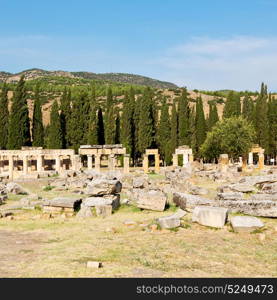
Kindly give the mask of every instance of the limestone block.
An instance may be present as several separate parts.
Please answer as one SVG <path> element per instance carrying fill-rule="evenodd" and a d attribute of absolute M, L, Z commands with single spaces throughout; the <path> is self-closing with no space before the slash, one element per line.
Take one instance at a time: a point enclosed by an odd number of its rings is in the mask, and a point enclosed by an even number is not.
<path fill-rule="evenodd" d="M 228 209 L 223 208 L 219 207 L 208 207 L 198 206 L 194 208 L 192 217 L 192 221 L 198 223 L 202 225 L 211 227 L 222 228 L 225 224 L 227 217 L 227 213 Z"/>
<path fill-rule="evenodd" d="M 82 201 L 82 199 L 81 198 L 69 197 L 58 197 L 51 200 L 45 200 L 44 204 L 44 207 L 48 206 L 55 207 L 70 208 L 76 210 L 79 208 Z"/>
<path fill-rule="evenodd" d="M 8 193 L 18 194 L 22 194 L 23 195 L 28 194 L 26 190 L 21 186 L 18 184 L 14 182 L 10 182 L 6 185 L 6 189 Z"/>
<path fill-rule="evenodd" d="M 95 179 L 97 180 L 92 180 L 87 186 L 85 190 L 85 194 L 87 194 L 93 196 L 107 195 L 112 194 L 116 194 L 121 192 L 122 186 L 121 182 L 117 180 Z"/>
<path fill-rule="evenodd" d="M 180 224 L 180 220 L 177 216 L 171 215 L 172 216 L 167 216 L 158 218 L 157 221 L 161 228 L 167 228 L 167 229 L 179 227 L 181 223 Z"/>
<path fill-rule="evenodd" d="M 92 261 L 88 261 L 87 264 L 87 268 L 101 268 L 102 267 L 102 263 L 100 262 Z"/>
<path fill-rule="evenodd" d="M 185 193 L 175 192 L 173 194 L 173 201 L 176 205 L 185 210 L 189 210 L 199 205 L 211 205 L 212 203 L 213 202 L 209 199 L 198 196 L 193 195 Z"/>
<path fill-rule="evenodd" d="M 111 215 L 112 213 L 112 205 L 97 205 L 99 206 L 95 206 L 96 211 L 96 215 L 99 216 L 106 217 Z"/>
<path fill-rule="evenodd" d="M 101 197 L 89 197 L 83 200 L 81 208 L 82 207 L 93 207 L 100 206 L 111 205 L 113 209 L 117 209 L 120 205 L 120 195 L 116 194 L 118 195 L 109 195 Z"/>
<path fill-rule="evenodd" d="M 150 190 L 148 191 L 140 190 L 138 191 L 137 200 L 137 205 L 139 208 L 152 210 L 159 211 L 163 211 L 165 208 L 166 200 L 166 196 L 162 191 Z"/>
<path fill-rule="evenodd" d="M 262 221 L 255 217 L 245 216 L 233 216 L 235 217 L 231 217 L 230 221 L 234 231 L 239 232 L 250 232 L 263 227 L 264 225 L 264 223 Z"/>
<path fill-rule="evenodd" d="M 81 218 L 85 218 L 92 217 L 93 215 L 90 207 L 83 206 L 78 212 L 76 216 L 76 217 Z"/>

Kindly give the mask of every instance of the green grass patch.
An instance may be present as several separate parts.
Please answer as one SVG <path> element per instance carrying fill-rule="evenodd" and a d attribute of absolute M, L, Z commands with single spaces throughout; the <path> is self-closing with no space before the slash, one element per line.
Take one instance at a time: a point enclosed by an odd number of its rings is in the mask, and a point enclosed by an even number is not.
<path fill-rule="evenodd" d="M 55 186 L 47 185 L 49 186 L 45 186 L 43 189 L 43 191 L 50 191 L 55 188 Z"/>
<path fill-rule="evenodd" d="M 149 179 L 160 180 L 166 179 L 165 178 L 165 176 L 160 174 L 156 174 L 155 172 L 152 172 L 148 174 Z"/>

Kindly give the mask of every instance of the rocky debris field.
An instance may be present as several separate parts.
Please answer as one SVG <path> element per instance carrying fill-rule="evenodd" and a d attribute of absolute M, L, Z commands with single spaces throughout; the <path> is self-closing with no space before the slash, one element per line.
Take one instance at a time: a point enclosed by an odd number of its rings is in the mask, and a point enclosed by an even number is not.
<path fill-rule="evenodd" d="M 14 256 L 14 262 L 6 258 L 3 263 L 8 266 L 4 273 L 13 276 L 20 266 L 13 265 L 23 259 L 21 274 L 38 274 L 39 262 L 31 264 L 31 257 L 39 260 L 40 254 L 47 263 L 44 269 L 51 265 L 54 269 L 45 274 L 75 275 L 70 271 L 70 264 L 65 263 L 66 257 L 77 256 L 91 249 L 92 253 L 100 253 L 97 255 L 88 254 L 77 263 L 81 276 L 92 276 L 91 272 L 103 276 L 109 276 L 108 267 L 113 270 L 110 275 L 121 274 L 131 276 L 163 276 L 170 271 L 171 276 L 177 275 L 174 270 L 179 270 L 178 274 L 184 276 L 183 269 L 174 264 L 174 260 L 168 260 L 171 255 L 160 249 L 160 245 L 167 243 L 164 249 L 174 253 L 188 265 L 204 254 L 201 264 L 202 272 L 195 264 L 185 271 L 192 276 L 206 276 L 219 274 L 239 276 L 245 276 L 239 270 L 245 270 L 245 274 L 255 276 L 254 269 L 258 268 L 260 273 L 269 276 L 275 273 L 263 272 L 259 260 L 263 258 L 269 262 L 273 260 L 277 228 L 276 218 L 277 214 L 277 168 L 267 168 L 261 171 L 238 172 L 234 167 L 223 173 L 219 171 L 216 166 L 193 163 L 189 168 L 161 169 L 161 174 L 145 174 L 139 170 L 133 170 L 128 175 L 117 171 L 99 173 L 92 171 L 69 172 L 62 177 L 53 176 L 41 179 L 10 182 L 0 181 L 0 222 L 3 245 L 6 238 L 12 252 L 12 243 L 17 240 L 21 241 L 23 237 L 17 237 L 16 232 L 25 232 L 31 237 L 33 232 L 38 236 L 51 236 L 58 235 L 57 242 L 53 242 L 53 264 L 48 258 L 51 247 L 44 247 L 43 241 L 21 248 L 17 244 L 14 249 L 21 252 Z M 232 267 L 228 262 L 227 258 L 233 255 L 233 246 L 243 259 L 246 248 L 239 248 L 248 242 L 252 245 L 256 262 L 250 259 L 252 267 L 248 266 L 246 271 L 242 266 L 231 272 Z M 209 251 L 215 240 L 218 248 L 226 251 L 227 243 L 232 251 L 226 258 L 217 254 L 213 266 L 220 262 L 229 266 L 223 273 L 217 273 L 219 268 L 210 266 L 208 262 L 215 250 Z M 129 261 L 125 259 L 119 260 L 111 253 L 121 245 L 128 249 Z M 133 272 L 130 268 L 134 265 L 145 265 L 143 270 Z M 161 235 L 153 250 L 151 244 L 156 233 Z M 262 247 L 263 254 L 256 253 L 255 247 Z M 89 246 L 83 244 L 92 238 L 93 242 Z M 108 256 L 102 255 L 103 251 L 112 251 Z M 185 258 L 182 247 L 188 247 Z M 60 240 L 66 239 L 66 244 L 59 245 Z M 121 268 L 122 264 L 129 264 L 127 269 Z M 138 250 L 144 248 L 135 255 L 133 247 Z M 153 251 L 163 251 L 154 256 Z M 53 270 L 59 265 L 59 273 Z M 195 254 L 195 246 L 200 252 Z M 157 264 L 157 256 L 162 258 Z M 111 264 L 114 258 L 116 266 Z M 120 253 L 126 253 L 121 248 Z M 32 250 L 36 256 L 31 256 Z M 169 264 L 168 270 L 164 264 Z"/>
<path fill-rule="evenodd" d="M 238 213 L 256 217 L 277 217 L 277 168 L 269 168 L 256 175 L 239 173 L 236 167 L 231 168 L 226 172 L 219 171 L 216 165 L 209 164 L 205 165 L 196 162 L 185 168 L 180 167 L 163 169 L 160 175 L 147 175 L 138 170 L 125 175 L 118 171 L 98 173 L 94 171 L 69 171 L 62 177 L 52 177 L 48 179 L 47 185 L 43 186 L 43 191 L 50 191 L 57 194 L 70 193 L 72 196 L 60 196 L 49 199 L 40 196 L 29 191 L 16 182 L 1 182 L 0 187 L 0 204 L 4 204 L 0 209 L 0 216 L 5 217 L 13 215 L 19 209 L 41 209 L 44 216 L 53 217 L 62 213 L 65 217 L 75 216 L 82 218 L 97 216 L 107 217 L 118 210 L 121 204 L 134 206 L 141 210 L 165 211 L 170 205 L 175 205 L 183 211 L 191 212 L 194 221 L 206 226 L 221 227 L 225 224 L 223 220 L 228 221 L 228 213 Z M 180 226 L 179 218 L 175 215 L 165 219 L 161 218 L 157 222 L 162 228 L 171 228 Z M 14 203 L 5 205 L 9 194 L 24 195 L 21 199 Z M 204 181 L 215 183 L 210 185 L 203 186 Z M 223 219 L 223 210 L 226 215 Z M 212 224 L 221 224 L 220 226 L 216 226 Z M 203 184 L 197 185 L 197 181 Z"/>

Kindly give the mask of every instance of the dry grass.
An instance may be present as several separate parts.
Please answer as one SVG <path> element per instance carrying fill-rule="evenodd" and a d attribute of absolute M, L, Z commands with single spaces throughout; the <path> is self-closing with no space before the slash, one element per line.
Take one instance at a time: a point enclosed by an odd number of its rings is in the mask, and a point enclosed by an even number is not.
<path fill-rule="evenodd" d="M 31 249 L 27 259 L 19 261 L 15 260 L 15 265 L 11 276 L 20 277 L 150 277 L 255 277 L 277 277 L 277 234 L 272 227 L 276 224 L 276 220 L 265 219 L 267 225 L 265 241 L 260 242 L 257 234 L 234 234 L 229 227 L 219 230 L 203 227 L 191 222 L 189 215 L 185 218 L 183 227 L 176 232 L 168 230 L 156 230 L 152 232 L 148 227 L 140 226 L 140 224 L 151 224 L 156 217 L 171 213 L 167 212 L 162 213 L 143 211 L 124 207 L 111 216 L 104 219 L 100 218 L 82 219 L 73 218 L 67 219 L 57 218 L 46 220 L 29 218 L 41 213 L 36 211 L 22 212 L 14 220 L 0 219 L 0 230 L 8 235 L 12 232 L 19 234 L 24 233 L 30 236 L 38 236 L 42 239 L 33 250 L 32 242 L 22 248 L 19 255 Z M 104 267 L 97 270 L 86 269 L 86 264 L 88 260 L 102 261 Z M 123 225 L 126 220 L 137 221 L 137 225 L 131 226 Z M 12 245 L 9 251 L 13 251 Z"/>

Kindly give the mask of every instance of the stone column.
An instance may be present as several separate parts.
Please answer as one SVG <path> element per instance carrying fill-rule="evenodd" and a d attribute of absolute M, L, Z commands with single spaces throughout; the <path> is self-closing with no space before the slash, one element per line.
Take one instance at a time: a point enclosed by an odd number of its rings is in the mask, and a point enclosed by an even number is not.
<path fill-rule="evenodd" d="M 67 169 L 67 161 L 69 160 L 65 159 L 65 161 L 63 158 L 63 170 L 66 171 Z"/>
<path fill-rule="evenodd" d="M 37 172 L 42 172 L 42 168 L 43 158 L 41 155 L 38 155 L 37 158 Z"/>
<path fill-rule="evenodd" d="M 144 173 L 148 173 L 148 155 L 145 154 L 143 157 L 143 167 Z"/>
<path fill-rule="evenodd" d="M 100 172 L 101 164 L 101 155 L 100 154 L 96 154 L 95 157 L 95 171 Z"/>
<path fill-rule="evenodd" d="M 92 156 L 93 155 L 89 154 L 87 156 L 87 166 L 88 170 L 91 170 L 92 168 Z"/>
<path fill-rule="evenodd" d="M 13 180 L 13 166 L 14 168 L 13 161 L 13 157 L 11 154 L 8 158 L 9 162 L 9 180 Z"/>
<path fill-rule="evenodd" d="M 248 159 L 248 163 L 249 165 L 253 165 L 253 153 L 251 152 L 249 152 Z"/>
<path fill-rule="evenodd" d="M 75 156 L 75 154 L 71 156 L 71 158 L 72 170 L 77 171 L 79 171 L 80 170 L 82 166 L 81 162 L 81 158 L 77 153 Z"/>
<path fill-rule="evenodd" d="M 259 153 L 259 157 L 258 166 L 261 170 L 262 169 L 264 168 L 264 154 L 263 153 Z"/>
<path fill-rule="evenodd" d="M 186 166 L 187 165 L 189 161 L 188 157 L 188 153 L 184 153 L 183 156 L 183 166 Z"/>
<path fill-rule="evenodd" d="M 115 169 L 115 154 L 110 154 L 108 160 L 108 167 L 110 171 L 114 171 Z"/>
<path fill-rule="evenodd" d="M 24 156 L 23 157 L 23 173 L 25 176 L 28 172 L 28 156 L 26 155 Z"/>
<path fill-rule="evenodd" d="M 61 163 L 60 156 L 58 155 L 55 159 L 55 170 L 59 173 L 60 173 Z"/>
<path fill-rule="evenodd" d="M 247 166 L 247 157 L 242 157 L 242 169 L 245 169 Z"/>
<path fill-rule="evenodd" d="M 32 156 L 30 156 L 29 158 L 28 156 L 27 170 L 28 173 L 32 171 L 31 166 L 32 168 Z"/>
<path fill-rule="evenodd" d="M 228 168 L 229 161 L 228 154 L 220 154 L 219 161 L 219 165 L 220 169 L 222 172 L 226 172 Z"/>
<path fill-rule="evenodd" d="M 161 155 L 157 154 L 155 156 L 155 173 L 159 173 L 160 171 L 160 156 Z"/>
<path fill-rule="evenodd" d="M 241 157 L 239 157 L 239 166 L 241 166 L 242 168 L 243 162 L 243 158 Z"/>
<path fill-rule="evenodd" d="M 124 173 L 129 173 L 130 158 L 130 154 L 124 154 Z"/>
<path fill-rule="evenodd" d="M 173 154 L 173 166 L 176 167 L 178 166 L 178 155 L 177 154 Z"/>

